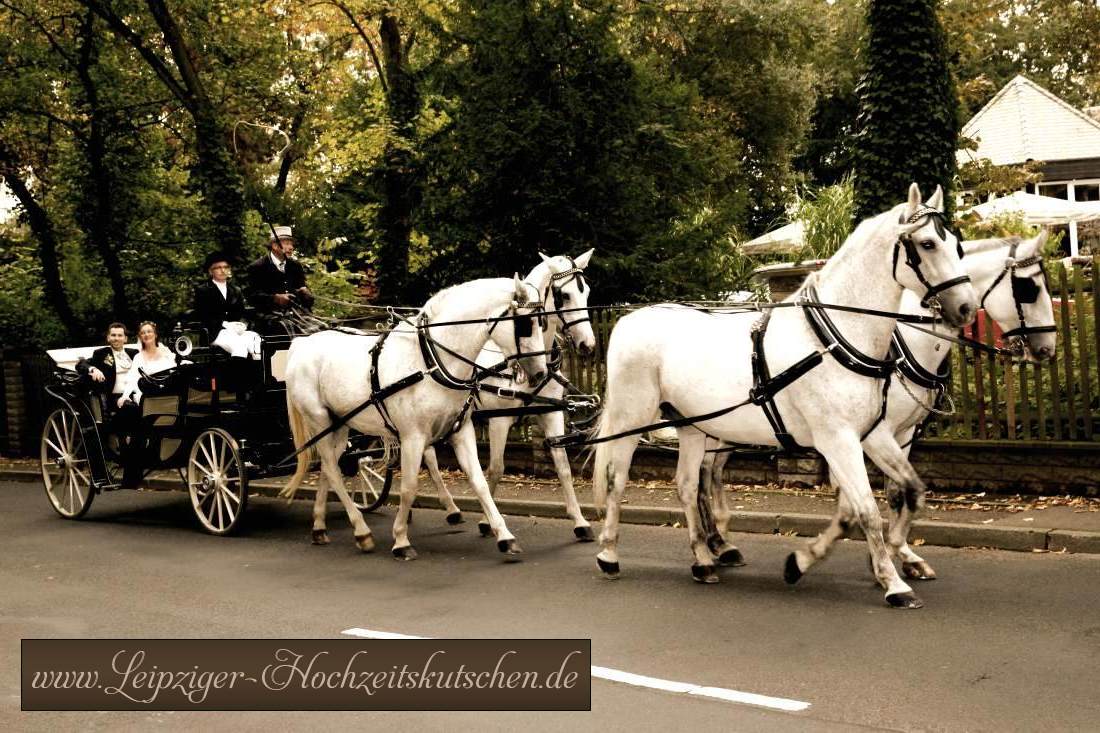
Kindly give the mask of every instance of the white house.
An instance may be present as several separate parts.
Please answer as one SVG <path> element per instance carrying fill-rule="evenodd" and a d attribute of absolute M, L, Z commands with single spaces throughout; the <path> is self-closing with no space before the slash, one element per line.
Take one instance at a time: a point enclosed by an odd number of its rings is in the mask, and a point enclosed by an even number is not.
<path fill-rule="evenodd" d="M 1018 74 L 963 126 L 962 135 L 978 142 L 977 150 L 959 150 L 956 156 L 960 164 L 972 159 L 989 159 L 994 165 L 1016 165 L 1031 161 L 1041 161 L 1042 180 L 1038 185 L 1029 187 L 1030 192 L 1074 202 L 1100 202 L 1100 122 L 1090 114 L 1100 109 L 1079 110 L 1030 80 Z M 1069 253 L 1076 256 L 1080 247 L 1088 246 L 1093 253 L 1100 254 L 1100 225 L 1071 223 L 1067 224 Z"/>

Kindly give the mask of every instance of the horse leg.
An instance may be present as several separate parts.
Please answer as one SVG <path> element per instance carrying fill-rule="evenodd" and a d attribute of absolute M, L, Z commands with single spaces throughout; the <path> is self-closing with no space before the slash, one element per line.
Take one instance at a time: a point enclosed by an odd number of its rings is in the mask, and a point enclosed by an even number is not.
<path fill-rule="evenodd" d="M 437 456 L 433 446 L 427 446 L 423 454 L 423 461 L 428 470 L 429 475 L 437 490 L 439 499 L 443 508 L 447 511 L 446 520 L 448 524 L 455 525 L 464 522 L 462 515 L 453 498 L 446 486 L 438 465 Z"/>
<path fill-rule="evenodd" d="M 864 441 L 864 448 L 868 456 L 886 475 L 886 492 L 889 505 L 895 516 L 888 534 L 889 547 L 893 556 L 902 558 L 902 573 L 910 579 L 929 580 L 935 579 L 936 574 L 929 564 L 909 547 L 907 539 L 915 514 L 924 509 L 926 487 L 908 460 L 908 448 L 900 448 L 900 440 L 909 440 L 903 433 L 897 438 L 884 426 L 879 425 Z"/>
<path fill-rule="evenodd" d="M 593 480 L 595 485 L 597 480 L 596 471 L 604 470 L 604 479 L 608 488 L 605 503 L 605 517 L 599 539 L 601 550 L 597 555 L 597 564 L 609 579 L 618 578 L 620 570 L 618 552 L 619 519 L 621 503 L 627 481 L 633 453 L 639 441 L 639 436 L 629 436 L 597 446 Z M 600 498 L 593 488 L 598 503 Z M 601 453 L 607 457 L 601 461 Z"/>
<path fill-rule="evenodd" d="M 328 491 L 328 485 L 326 480 L 318 480 L 315 492 L 315 499 L 313 507 L 313 518 L 312 543 L 319 546 L 328 545 L 330 542 L 326 529 L 326 519 Z"/>
<path fill-rule="evenodd" d="M 488 426 L 490 449 L 490 460 L 488 469 L 484 474 L 490 496 L 495 496 L 496 489 L 505 472 L 505 465 L 504 458 L 508 435 L 515 418 L 511 417 L 498 417 L 488 420 Z M 478 526 L 481 536 L 488 537 L 493 534 L 493 529 L 486 515 L 483 514 L 479 521 Z M 480 472 L 480 462 L 478 466 Z M 466 475 L 470 475 L 468 470 Z"/>
<path fill-rule="evenodd" d="M 401 444 L 401 481 L 399 506 L 394 519 L 393 528 L 394 542 L 392 553 L 395 558 L 401 560 L 414 560 L 418 556 L 408 537 L 409 516 L 419 488 L 419 470 L 422 462 L 426 444 L 424 436 L 418 433 L 403 436 Z"/>
<path fill-rule="evenodd" d="M 596 539 L 587 519 L 583 515 L 575 492 L 569 459 L 565 448 L 550 448 L 551 455 L 564 499 L 567 513 L 574 522 L 573 534 L 580 542 L 590 542 Z M 563 435 L 565 431 L 564 414 L 560 411 L 539 415 L 538 419 L 546 438 Z"/>
<path fill-rule="evenodd" d="M 522 552 L 514 537 L 509 531 L 503 518 L 496 506 L 478 459 L 475 434 L 472 422 L 467 420 L 459 430 L 451 439 L 454 450 L 461 467 L 465 471 L 481 505 L 491 529 L 496 534 L 498 550 L 509 555 L 515 555 Z"/>
<path fill-rule="evenodd" d="M 346 446 L 349 428 L 345 426 L 335 430 L 332 434 L 318 444 L 318 452 L 321 457 L 322 471 L 324 478 L 335 492 L 343 505 L 352 526 L 356 545 L 362 552 L 371 552 L 374 548 L 374 540 L 361 512 L 355 505 L 344 484 L 344 478 L 338 466 L 338 460 Z M 321 527 L 323 533 L 325 502 L 319 498 L 314 504 L 315 536 L 317 523 L 318 507 L 320 507 Z M 318 496 L 322 493 L 319 489 Z"/>
<path fill-rule="evenodd" d="M 723 486 L 722 474 L 730 454 L 726 452 L 705 454 L 700 489 L 700 508 L 707 535 L 707 544 L 720 565 L 740 567 L 746 564 L 742 554 L 728 539 L 728 528 L 732 515 Z"/>
<path fill-rule="evenodd" d="M 678 428 L 679 447 L 676 477 L 679 496 L 685 515 L 690 544 L 694 558 L 692 569 L 693 579 L 701 583 L 718 583 L 718 577 L 713 558 L 707 543 L 707 536 L 700 510 L 699 492 L 700 484 L 704 483 L 702 463 L 705 453 L 706 435 L 693 428 Z"/>
<path fill-rule="evenodd" d="M 847 503 L 864 532 L 877 581 L 886 590 L 885 599 L 890 606 L 901 608 L 920 608 L 923 604 L 898 574 L 887 551 L 882 531 L 882 518 L 872 493 L 858 436 L 852 431 L 835 433 L 822 431 L 814 433 L 814 445 L 827 460 L 831 473 L 840 491 L 846 494 Z M 788 583 L 796 583 L 810 567 L 823 558 L 834 541 L 846 531 L 846 518 L 839 511 L 827 529 L 804 550 L 795 551 L 787 559 L 784 576 Z"/>

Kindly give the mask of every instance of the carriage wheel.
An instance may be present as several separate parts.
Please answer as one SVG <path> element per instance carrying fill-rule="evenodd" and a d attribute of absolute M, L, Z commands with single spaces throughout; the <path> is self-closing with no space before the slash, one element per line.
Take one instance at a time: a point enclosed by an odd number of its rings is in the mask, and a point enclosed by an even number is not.
<path fill-rule="evenodd" d="M 217 427 L 202 432 L 193 443 L 188 464 L 187 481 L 190 495 L 195 513 L 206 531 L 219 536 L 228 535 L 235 530 L 247 506 L 247 475 L 235 439 L 227 432 Z"/>
<path fill-rule="evenodd" d="M 60 408 L 51 413 L 44 426 L 41 442 L 41 469 L 47 497 L 57 513 L 68 519 L 77 519 L 87 512 L 94 497 L 91 469 L 86 446 L 75 413 L 67 408 Z"/>
<path fill-rule="evenodd" d="M 373 460 L 369 457 L 364 457 L 359 459 L 359 470 L 356 482 L 351 494 L 353 502 L 357 508 L 364 512 L 372 512 L 384 504 L 388 498 L 392 484 L 393 470 L 391 466 L 384 465 L 377 459 Z"/>

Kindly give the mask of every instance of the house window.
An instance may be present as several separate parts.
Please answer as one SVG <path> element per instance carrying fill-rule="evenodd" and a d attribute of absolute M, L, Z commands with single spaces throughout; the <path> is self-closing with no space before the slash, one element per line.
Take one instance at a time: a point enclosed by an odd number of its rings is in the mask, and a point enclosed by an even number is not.
<path fill-rule="evenodd" d="M 1076 223 L 1078 248 L 1078 254 L 1083 256 L 1100 255 L 1100 220 Z M 1082 182 L 1074 182 L 1074 200 L 1082 202 L 1091 202 L 1100 201 L 1100 181 L 1093 180 Z"/>
<path fill-rule="evenodd" d="M 1039 195 L 1068 200 L 1068 188 L 1067 184 L 1062 183 L 1060 184 L 1040 184 L 1038 191 Z"/>
<path fill-rule="evenodd" d="M 1092 201 L 1100 201 L 1100 182 L 1076 182 L 1074 188 L 1075 196 L 1075 200 L 1087 202 Z"/>

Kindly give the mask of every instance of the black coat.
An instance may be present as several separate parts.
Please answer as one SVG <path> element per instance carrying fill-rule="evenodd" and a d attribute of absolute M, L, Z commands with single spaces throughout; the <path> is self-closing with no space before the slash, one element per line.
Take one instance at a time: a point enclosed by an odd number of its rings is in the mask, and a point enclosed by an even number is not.
<path fill-rule="evenodd" d="M 109 345 L 95 350 L 90 358 L 81 358 L 75 366 L 75 370 L 80 374 L 87 376 L 91 367 L 95 367 L 104 374 L 105 379 L 103 383 L 92 382 L 94 392 L 111 393 L 116 379 L 116 367 L 112 349 Z M 138 349 L 124 347 L 124 351 L 132 358 L 138 353 Z"/>
<path fill-rule="evenodd" d="M 305 272 L 303 266 L 295 260 L 287 259 L 285 263 L 285 272 L 280 272 L 272 260 L 270 254 L 266 254 L 250 264 L 247 269 L 248 301 L 258 314 L 263 315 L 281 312 L 285 309 L 275 305 L 274 294 L 293 294 L 301 288 L 307 287 Z M 308 307 L 312 305 L 312 295 L 299 299 L 299 304 Z"/>
<path fill-rule="evenodd" d="M 221 330 L 223 321 L 245 321 L 245 301 L 241 289 L 232 282 L 227 282 L 227 294 L 225 298 L 212 280 L 207 280 L 196 288 L 194 298 L 193 317 L 200 322 L 207 331 L 210 339 L 213 340 Z"/>

